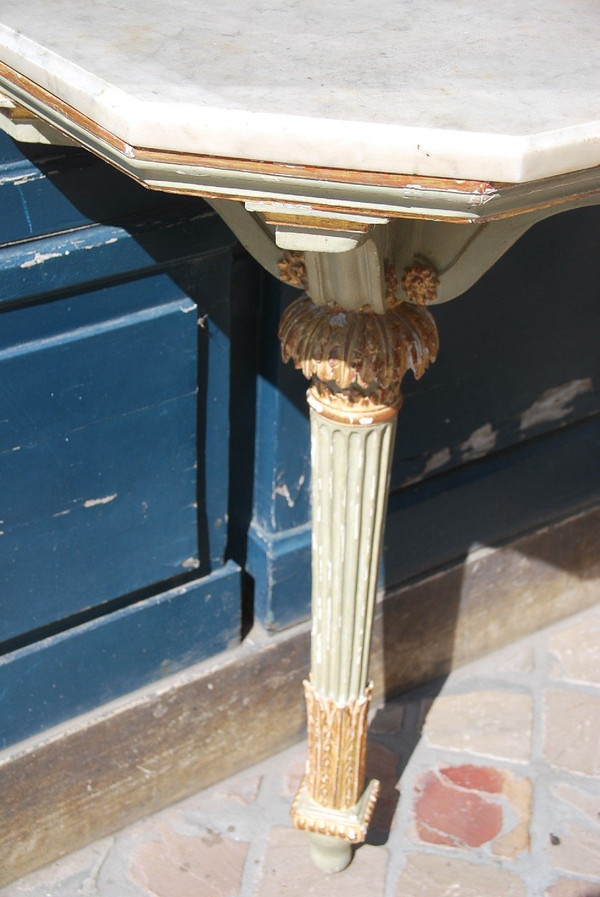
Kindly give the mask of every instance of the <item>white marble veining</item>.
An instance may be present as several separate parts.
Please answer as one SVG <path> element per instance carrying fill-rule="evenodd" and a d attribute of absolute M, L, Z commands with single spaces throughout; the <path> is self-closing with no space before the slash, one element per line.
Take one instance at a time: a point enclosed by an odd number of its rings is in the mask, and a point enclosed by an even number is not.
<path fill-rule="evenodd" d="M 494 4 L 475 0 L 337 0 L 336 4 L 315 0 L 218 0 L 51 0 L 0 0 L 0 59 L 133 146 L 352 169 L 506 181 L 524 181 L 600 165 L 600 3 L 596 0 L 495 0 Z"/>

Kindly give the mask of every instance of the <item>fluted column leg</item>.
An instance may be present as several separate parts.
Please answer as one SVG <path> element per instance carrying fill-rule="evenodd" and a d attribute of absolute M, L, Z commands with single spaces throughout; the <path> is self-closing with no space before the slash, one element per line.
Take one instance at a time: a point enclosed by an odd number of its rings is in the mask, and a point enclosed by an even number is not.
<path fill-rule="evenodd" d="M 400 381 L 408 367 L 419 377 L 437 352 L 437 336 L 432 318 L 424 308 L 402 304 L 379 316 L 371 311 L 345 312 L 339 305 L 315 306 L 306 298 L 290 305 L 280 328 L 284 359 L 291 358 L 313 382 L 308 392 L 311 418 L 312 503 L 313 518 L 311 675 L 305 685 L 308 725 L 308 753 L 305 776 L 291 810 L 294 826 L 311 832 L 311 853 L 316 865 L 328 872 L 340 871 L 350 862 L 352 846 L 364 841 L 379 789 L 378 781 L 365 782 L 367 719 L 371 688 L 368 678 L 371 637 L 390 468 L 398 410 L 401 404 Z"/>

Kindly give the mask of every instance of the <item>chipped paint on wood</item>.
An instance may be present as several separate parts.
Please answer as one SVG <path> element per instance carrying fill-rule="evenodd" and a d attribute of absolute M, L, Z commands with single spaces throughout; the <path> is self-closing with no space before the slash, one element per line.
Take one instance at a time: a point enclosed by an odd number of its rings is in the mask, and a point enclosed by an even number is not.
<path fill-rule="evenodd" d="M 109 503 L 116 499 L 119 493 L 114 493 L 114 494 L 94 499 L 89 499 L 83 502 L 83 508 L 89 508 L 94 507 L 100 505 L 104 505 Z"/>
<path fill-rule="evenodd" d="M 429 459 L 426 464 L 422 474 L 423 477 L 432 472 L 435 471 L 449 463 L 451 456 L 451 450 L 449 447 L 445 447 L 434 453 Z"/>
<path fill-rule="evenodd" d="M 460 445 L 464 461 L 468 461 L 483 456 L 492 450 L 496 445 L 498 434 L 496 430 L 492 427 L 491 423 L 487 423 L 472 432 L 468 439 Z"/>
<path fill-rule="evenodd" d="M 541 395 L 527 410 L 522 413 L 520 423 L 520 430 L 524 431 L 552 421 L 562 421 L 570 415 L 574 409 L 571 403 L 576 397 L 591 391 L 593 387 L 591 378 L 572 380 L 560 386 L 546 390 Z"/>
<path fill-rule="evenodd" d="M 290 508 L 294 507 L 304 484 L 306 480 L 306 475 L 302 474 L 298 481 L 295 492 L 296 492 L 295 497 L 293 497 L 287 484 L 285 483 L 278 484 L 274 489 L 274 494 L 283 497 Z"/>
<path fill-rule="evenodd" d="M 25 262 L 21 263 L 20 268 L 28 268 L 43 263 L 49 259 L 62 257 L 62 253 L 58 252 L 54 252 L 42 253 L 38 251 L 35 251 L 33 257 Z"/>

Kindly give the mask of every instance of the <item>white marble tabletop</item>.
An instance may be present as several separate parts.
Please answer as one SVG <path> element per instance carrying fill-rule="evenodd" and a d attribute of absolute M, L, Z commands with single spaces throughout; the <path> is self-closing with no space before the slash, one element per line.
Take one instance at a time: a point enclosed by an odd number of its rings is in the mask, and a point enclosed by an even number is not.
<path fill-rule="evenodd" d="M 92 0 L 0 0 L 0 61 L 133 147 L 345 169 L 520 183 L 600 165 L 600 3 L 596 0 L 427 0 L 337 0 L 336 4 L 315 0 Z"/>

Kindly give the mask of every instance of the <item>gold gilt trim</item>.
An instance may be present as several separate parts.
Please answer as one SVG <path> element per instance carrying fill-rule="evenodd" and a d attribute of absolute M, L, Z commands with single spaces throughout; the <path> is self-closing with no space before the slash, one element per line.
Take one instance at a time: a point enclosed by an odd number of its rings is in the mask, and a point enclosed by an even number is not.
<path fill-rule="evenodd" d="M 291 808 L 292 822 L 295 828 L 312 833 L 343 839 L 353 844 L 360 844 L 365 840 L 379 793 L 380 783 L 376 780 L 370 780 L 363 794 L 355 806 L 344 811 L 321 807 L 308 796 L 305 779 L 303 780 Z"/>
<path fill-rule="evenodd" d="M 308 795 L 323 808 L 348 809 L 356 804 L 364 787 L 366 755 L 367 716 L 373 686 L 368 686 L 362 697 L 340 704 L 318 693 L 309 681 L 304 681 L 308 729 L 308 756 L 305 780 Z"/>
<path fill-rule="evenodd" d="M 437 357 L 439 342 L 435 323 L 428 310 L 418 305 L 400 302 L 381 316 L 368 307 L 357 311 L 347 311 L 334 303 L 326 306 L 317 306 L 305 297 L 292 303 L 283 315 L 279 329 L 283 361 L 293 360 L 295 367 L 301 369 L 306 378 L 312 380 L 313 408 L 328 417 L 328 408 L 335 419 L 352 405 L 367 412 L 382 407 L 389 416 L 389 408 L 398 409 L 402 404 L 401 380 L 409 368 L 418 380 Z M 372 423 L 372 414 L 366 413 L 364 422 Z M 362 423 L 360 413 L 356 423 Z"/>
<path fill-rule="evenodd" d="M 308 756 L 305 775 L 291 809 L 292 822 L 296 828 L 343 839 L 357 844 L 364 841 L 380 789 L 379 781 L 374 780 L 365 785 L 367 730 L 367 718 L 373 684 L 368 686 L 362 696 L 340 703 L 317 692 L 310 681 L 304 681 L 307 711 L 308 733 Z"/>
<path fill-rule="evenodd" d="M 409 301 L 419 305 L 427 305 L 433 303 L 437 298 L 440 284 L 440 280 L 433 268 L 429 265 L 416 263 L 406 268 L 401 279 L 401 286 Z"/>
<path fill-rule="evenodd" d="M 308 281 L 305 262 L 303 253 L 299 251 L 286 251 L 281 259 L 277 264 L 280 274 L 281 281 L 295 287 L 300 287 L 306 291 L 308 288 Z"/>

